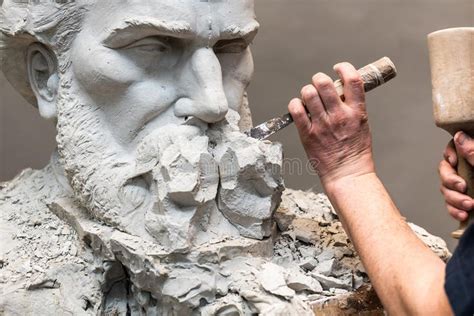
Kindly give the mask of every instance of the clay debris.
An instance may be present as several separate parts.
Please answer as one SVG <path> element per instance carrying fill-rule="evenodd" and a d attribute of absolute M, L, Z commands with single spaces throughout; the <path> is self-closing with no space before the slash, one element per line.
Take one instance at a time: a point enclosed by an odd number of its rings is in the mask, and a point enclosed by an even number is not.
<path fill-rule="evenodd" d="M 281 205 L 274 217 L 278 225 L 273 225 L 270 236 L 259 240 L 236 235 L 202 244 L 183 252 L 181 248 L 173 250 L 154 241 L 120 231 L 90 218 L 90 214 L 76 205 L 74 201 L 44 183 L 55 183 L 49 168 L 42 171 L 28 171 L 1 188 L 0 201 L 3 209 L 0 215 L 1 232 L 7 242 L 0 248 L 0 289 L 6 294 L 0 300 L 0 311 L 30 313 L 26 310 L 18 310 L 19 306 L 32 307 L 41 314 L 64 314 L 67 309 L 78 315 L 121 314 L 141 315 L 144 311 L 149 314 L 184 315 L 253 315 L 313 315 L 313 311 L 320 311 L 329 306 L 352 311 L 380 310 L 380 303 L 376 300 L 363 267 L 325 195 L 287 189 L 283 195 Z M 415 226 L 411 226 L 426 243 L 443 258 L 450 256 L 443 241 Z M 53 297 L 60 297 L 62 304 L 53 303 Z M 366 298 L 371 298 L 371 304 L 364 304 Z"/>
<path fill-rule="evenodd" d="M 323 304 L 333 297 L 332 301 L 338 297 L 367 291 L 367 285 L 371 283 L 355 250 L 326 195 L 287 189 L 283 193 L 281 206 L 277 209 L 274 217 L 281 233 L 275 242 L 273 262 L 286 268 L 291 273 L 293 280 L 299 274 L 295 272 L 295 262 L 299 268 L 299 273 L 305 276 L 306 284 L 318 284 L 323 289 L 310 295 L 310 291 L 305 291 L 305 300 L 313 307 Z M 446 244 L 441 238 L 431 235 L 425 230 L 411 223 L 410 226 L 422 241 L 443 260 L 447 260 L 451 255 L 447 248 Z M 300 283 L 298 289 L 308 289 Z M 296 290 L 295 286 L 288 286 Z"/>
<path fill-rule="evenodd" d="M 71 227 L 48 210 L 46 204 L 62 195 L 58 189 L 50 166 L 41 171 L 25 170 L 13 180 L 0 186 L 0 315 L 62 315 L 70 313 L 77 315 L 96 315 L 99 311 L 102 297 L 101 290 L 102 277 L 96 269 L 100 266 L 89 249 L 84 248 L 75 231 Z"/>
<path fill-rule="evenodd" d="M 329 201 L 325 195 L 287 189 L 283 195 L 281 204 L 274 216 L 281 233 L 275 244 L 273 262 L 288 269 L 291 283 L 290 288 L 304 290 L 305 300 L 311 305 L 317 304 L 335 296 L 349 293 L 355 291 L 365 284 L 370 283 L 367 275 L 350 241 L 344 231 Z"/>

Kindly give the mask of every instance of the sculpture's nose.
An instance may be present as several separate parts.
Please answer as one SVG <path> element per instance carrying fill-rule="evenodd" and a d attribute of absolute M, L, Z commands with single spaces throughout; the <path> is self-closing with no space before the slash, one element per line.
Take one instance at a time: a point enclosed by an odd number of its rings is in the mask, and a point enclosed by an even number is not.
<path fill-rule="evenodd" d="M 224 91 L 221 66 L 219 61 L 213 50 L 208 48 L 201 48 L 194 52 L 181 74 L 181 83 L 185 96 L 178 101 L 175 106 L 175 112 L 176 116 L 183 117 L 193 116 L 208 123 L 213 123 L 223 120 L 228 111 L 228 102 Z"/>

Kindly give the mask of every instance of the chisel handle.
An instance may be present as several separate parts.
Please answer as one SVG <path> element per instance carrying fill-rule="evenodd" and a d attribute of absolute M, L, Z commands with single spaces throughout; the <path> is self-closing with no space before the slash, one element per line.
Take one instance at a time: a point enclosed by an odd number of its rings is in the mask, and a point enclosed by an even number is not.
<path fill-rule="evenodd" d="M 364 89 L 366 93 L 382 85 L 392 79 L 396 77 L 397 73 L 396 67 L 392 61 L 388 57 L 384 57 L 364 67 L 359 69 L 358 72 L 361 76 L 364 83 Z M 342 99 L 344 95 L 344 87 L 341 79 L 334 82 L 337 92 Z"/>

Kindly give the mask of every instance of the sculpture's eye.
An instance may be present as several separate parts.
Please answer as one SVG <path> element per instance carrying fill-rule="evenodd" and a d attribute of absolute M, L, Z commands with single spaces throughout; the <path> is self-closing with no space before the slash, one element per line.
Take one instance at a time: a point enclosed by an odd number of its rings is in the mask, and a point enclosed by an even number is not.
<path fill-rule="evenodd" d="M 216 54 L 224 54 L 241 53 L 246 50 L 249 44 L 243 39 L 234 39 L 230 40 L 222 40 L 216 43 L 215 47 L 214 45 L 214 50 Z"/>
<path fill-rule="evenodd" d="M 171 50 L 171 46 L 169 38 L 148 37 L 143 39 L 136 41 L 122 48 L 125 49 L 132 49 L 136 51 L 148 53 L 162 53 L 167 52 Z"/>

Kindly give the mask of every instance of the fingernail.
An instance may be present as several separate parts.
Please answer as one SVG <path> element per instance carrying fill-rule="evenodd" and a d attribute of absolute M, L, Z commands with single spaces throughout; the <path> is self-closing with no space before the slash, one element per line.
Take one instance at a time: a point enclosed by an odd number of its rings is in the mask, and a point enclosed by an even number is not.
<path fill-rule="evenodd" d="M 457 144 L 462 145 L 465 141 L 469 139 L 469 136 L 463 132 L 460 132 L 456 134 L 455 141 Z"/>
<path fill-rule="evenodd" d="M 466 212 L 459 212 L 458 217 L 459 220 L 461 221 L 465 221 L 467 219 L 468 215 Z"/>
<path fill-rule="evenodd" d="M 472 204 L 471 201 L 465 200 L 467 201 L 463 201 L 462 204 L 463 208 L 467 210 L 470 210 L 472 208 Z"/>
<path fill-rule="evenodd" d="M 460 192 L 464 192 L 465 191 L 465 187 L 464 183 L 460 182 L 459 182 L 455 184 L 456 189 Z"/>

